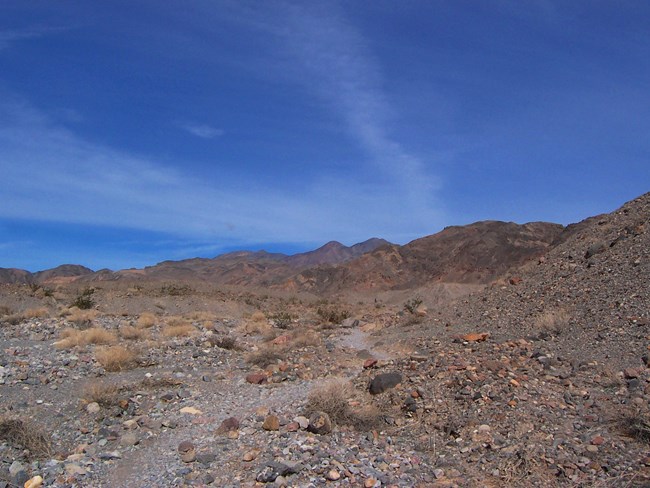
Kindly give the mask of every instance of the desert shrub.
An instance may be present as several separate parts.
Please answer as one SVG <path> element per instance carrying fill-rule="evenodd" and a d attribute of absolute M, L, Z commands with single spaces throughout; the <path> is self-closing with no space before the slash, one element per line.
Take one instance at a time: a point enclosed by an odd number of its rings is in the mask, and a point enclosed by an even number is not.
<path fill-rule="evenodd" d="M 47 458 L 52 456 L 53 451 L 49 437 L 45 434 L 43 429 L 30 421 L 3 416 L 0 419 L 0 440 L 7 443 L 15 448 L 27 450 L 32 458 Z"/>
<path fill-rule="evenodd" d="M 319 334 L 313 330 L 309 329 L 302 329 L 294 334 L 291 343 L 292 347 L 299 347 L 316 346 L 321 343 L 321 338 Z"/>
<path fill-rule="evenodd" d="M 92 308 L 96 304 L 92 296 L 96 290 L 93 288 L 85 288 L 73 301 L 71 306 L 76 307 L 82 310 L 87 310 Z"/>
<path fill-rule="evenodd" d="M 102 328 L 96 327 L 82 330 L 71 328 L 63 329 L 59 335 L 60 340 L 54 343 L 57 349 L 69 349 L 76 346 L 84 346 L 90 344 L 99 344 L 104 345 L 114 343 L 117 339 L 116 335 L 112 332 Z"/>
<path fill-rule="evenodd" d="M 172 284 L 164 284 L 160 289 L 160 293 L 164 295 L 173 296 L 185 296 L 190 294 L 195 291 L 188 285 Z"/>
<path fill-rule="evenodd" d="M 213 321 L 216 319 L 216 315 L 212 312 L 206 311 L 195 311 L 188 314 L 188 318 L 198 322 Z"/>
<path fill-rule="evenodd" d="M 650 418 L 646 415 L 642 415 L 638 414 L 638 415 L 627 416 L 622 419 L 620 423 L 622 429 L 625 434 L 638 440 L 644 443 L 650 444 Z"/>
<path fill-rule="evenodd" d="M 97 316 L 97 311 L 93 310 L 82 310 L 77 307 L 73 307 L 69 309 L 68 308 L 66 320 L 75 324 L 78 328 L 83 329 L 87 328 L 91 326 L 93 321 Z"/>
<path fill-rule="evenodd" d="M 82 399 L 87 403 L 95 402 L 104 407 L 110 407 L 118 404 L 120 389 L 118 386 L 105 381 L 90 381 L 84 385 L 82 392 Z"/>
<path fill-rule="evenodd" d="M 277 362 L 283 358 L 283 351 L 280 347 L 264 346 L 257 350 L 249 353 L 245 359 L 247 363 L 258 366 L 261 368 L 265 368 Z"/>
<path fill-rule="evenodd" d="M 287 311 L 280 311 L 270 315 L 269 318 L 276 328 L 285 329 L 289 327 L 295 319 L 296 317 Z"/>
<path fill-rule="evenodd" d="M 156 315 L 150 312 L 144 312 L 139 315 L 137 322 L 137 326 L 141 328 L 148 328 L 152 327 L 156 324 L 158 319 Z"/>
<path fill-rule="evenodd" d="M 535 320 L 535 325 L 536 329 L 555 335 L 559 335 L 566 327 L 570 319 L 569 313 L 563 309 L 557 309 L 553 310 L 548 310 L 541 313 Z"/>
<path fill-rule="evenodd" d="M 418 296 L 411 298 L 406 301 L 403 306 L 404 311 L 405 311 L 411 314 L 416 314 L 417 310 L 420 305 L 422 305 L 423 301 L 419 296 Z"/>
<path fill-rule="evenodd" d="M 22 313 L 23 318 L 26 319 L 37 318 L 41 318 L 49 316 L 49 312 L 47 308 L 41 307 L 40 308 L 28 309 Z"/>
<path fill-rule="evenodd" d="M 337 424 L 354 426 L 358 430 L 369 430 L 378 426 L 383 419 L 379 408 L 366 401 L 358 401 L 354 402 L 357 406 L 353 409 L 351 404 L 357 393 L 349 381 L 342 379 L 332 379 L 314 388 L 310 393 L 305 408 L 306 414 L 321 411 L 327 413 L 332 421 Z"/>
<path fill-rule="evenodd" d="M 257 311 L 252 314 L 250 318 L 252 322 L 259 323 L 263 323 L 267 321 L 267 317 L 264 313 L 260 311 Z"/>
<path fill-rule="evenodd" d="M 222 349 L 229 350 L 240 350 L 236 337 L 229 335 L 214 335 L 210 337 L 209 342 L 213 345 Z"/>
<path fill-rule="evenodd" d="M 14 312 L 13 311 L 9 306 L 4 305 L 0 305 L 0 317 L 2 317 L 10 315 Z"/>
<path fill-rule="evenodd" d="M 149 331 L 145 329 L 135 327 L 128 325 L 122 325 L 119 329 L 118 334 L 123 338 L 129 340 L 144 340 L 150 337 Z"/>
<path fill-rule="evenodd" d="M 115 372 L 133 368 L 137 365 L 137 360 L 138 356 L 136 352 L 125 347 L 117 345 L 103 348 L 98 348 L 95 352 L 95 359 L 103 366 L 106 371 Z"/>
<path fill-rule="evenodd" d="M 342 309 L 336 306 L 322 306 L 318 308 L 316 312 L 320 319 L 326 323 L 335 324 L 339 324 L 351 316 L 350 311 Z"/>
<path fill-rule="evenodd" d="M 168 325 L 163 328 L 161 332 L 164 337 L 186 337 L 192 335 L 196 332 L 196 328 L 189 323 L 185 322 L 186 323 L 180 323 L 173 325 Z"/>

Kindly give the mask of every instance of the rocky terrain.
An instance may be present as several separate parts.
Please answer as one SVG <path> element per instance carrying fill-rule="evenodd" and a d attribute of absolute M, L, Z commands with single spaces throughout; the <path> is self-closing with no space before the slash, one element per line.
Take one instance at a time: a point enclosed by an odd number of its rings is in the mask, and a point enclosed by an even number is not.
<path fill-rule="evenodd" d="M 4 284 L 0 293 L 0 487 L 290 486 L 443 487 L 506 486 L 637 487 L 650 486 L 650 236 L 650 193 L 613 212 L 568 227 L 534 224 L 512 228 L 502 223 L 482 223 L 448 230 L 400 248 L 385 244 L 338 267 L 321 262 L 313 273 L 366 289 L 364 296 L 339 286 L 256 288 L 214 285 L 206 280 L 57 280 L 48 284 Z M 421 286 L 425 275 L 438 284 L 477 285 L 451 302 L 433 302 Z M 380 293 L 354 278 L 358 270 L 386 269 L 400 270 L 386 279 L 393 291 Z M 322 297 L 318 289 L 338 292 Z"/>

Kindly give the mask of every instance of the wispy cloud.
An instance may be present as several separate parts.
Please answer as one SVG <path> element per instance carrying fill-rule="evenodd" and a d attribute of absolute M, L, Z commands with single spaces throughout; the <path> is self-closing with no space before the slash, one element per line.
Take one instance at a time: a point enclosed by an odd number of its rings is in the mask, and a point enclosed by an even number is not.
<path fill-rule="evenodd" d="M 9 102 L 6 95 L 0 103 L 0 161 L 2 166 L 0 218 L 25 219 L 121 227 L 169 233 L 186 239 L 218 241 L 223 247 L 268 242 L 318 242 L 335 238 L 349 243 L 378 234 L 397 241 L 412 237 L 434 223 L 436 215 L 411 212 L 405 217 L 402 197 L 388 186 L 375 183 L 344 182 L 325 179 L 305 181 L 300 193 L 289 194 L 274 190 L 271 181 L 234 181 L 230 179 L 197 179 L 146 157 L 89 142 L 56 123 L 27 103 L 18 101 Z M 183 168 L 183 161 L 174 161 L 175 168 Z"/>
<path fill-rule="evenodd" d="M 50 27 L 31 27 L 33 28 L 5 30 L 0 30 L 0 51 L 9 48 L 11 44 L 20 41 L 30 39 L 38 38 L 58 30 Z"/>
<path fill-rule="evenodd" d="M 180 123 L 179 126 L 186 131 L 195 136 L 206 139 L 212 139 L 224 135 L 224 130 L 216 128 L 205 124 L 189 123 Z"/>
<path fill-rule="evenodd" d="M 345 17 L 343 12 L 330 3 L 326 6 L 313 4 L 287 6 L 288 16 L 279 31 L 285 42 L 285 47 L 296 60 L 294 67 L 296 79 L 304 81 L 345 124 L 349 134 L 367 153 L 370 164 L 402 190 L 409 188 L 405 195 L 411 204 L 424 208 L 432 203 L 433 191 L 439 184 L 419 158 L 391 136 L 389 122 L 395 111 L 382 88 L 383 83 L 382 70 L 367 40 Z"/>

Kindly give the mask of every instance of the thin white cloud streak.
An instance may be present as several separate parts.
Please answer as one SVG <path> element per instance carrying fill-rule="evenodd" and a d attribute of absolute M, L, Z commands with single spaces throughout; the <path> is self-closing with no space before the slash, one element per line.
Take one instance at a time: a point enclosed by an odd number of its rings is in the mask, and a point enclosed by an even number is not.
<path fill-rule="evenodd" d="M 350 243 L 376 234 L 397 241 L 412 238 L 438 223 L 436 214 L 405 214 L 400 195 L 386 186 L 333 180 L 305 181 L 301 194 L 284 194 L 271 190 L 273 181 L 208 181 L 189 177 L 179 170 L 159 164 L 147 158 L 89 142 L 51 121 L 24 102 L 0 103 L 0 187 L 0 218 L 25 219 L 121 227 L 170 233 L 185 239 L 214 240 L 225 245 L 253 245 L 260 242 L 274 243 L 326 241 L 333 238 Z M 176 167 L 183 167 L 182 162 L 176 161 Z"/>
<path fill-rule="evenodd" d="M 41 37 L 50 33 L 58 31 L 59 29 L 48 27 L 33 27 L 33 28 L 14 30 L 8 30 L 0 31 L 0 51 L 8 48 L 13 44 L 20 41 L 37 38 Z"/>
<path fill-rule="evenodd" d="M 333 4 L 329 4 L 327 9 L 317 7 L 313 11 L 315 4 L 307 4 L 307 8 L 295 5 L 287 7 L 288 17 L 279 32 L 285 41 L 286 47 L 297 61 L 296 79 L 305 81 L 345 123 L 349 133 L 368 154 L 371 164 L 398 187 L 410 204 L 425 209 L 434 201 L 433 193 L 440 183 L 426 169 L 422 161 L 390 136 L 388 126 L 394 112 L 381 87 L 383 82 L 379 64 L 364 38 Z"/>
<path fill-rule="evenodd" d="M 181 123 L 180 127 L 191 134 L 198 137 L 206 139 L 212 139 L 224 135 L 224 131 L 220 129 L 204 124 L 188 123 Z"/>

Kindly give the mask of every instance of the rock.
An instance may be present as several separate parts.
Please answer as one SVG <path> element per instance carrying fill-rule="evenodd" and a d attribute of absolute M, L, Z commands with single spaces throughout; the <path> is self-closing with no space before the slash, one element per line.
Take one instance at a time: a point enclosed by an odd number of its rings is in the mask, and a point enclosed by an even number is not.
<path fill-rule="evenodd" d="M 390 373 L 386 373 L 380 374 L 373 378 L 369 385 L 369 392 L 374 395 L 383 393 L 389 389 L 393 388 L 402 382 L 402 375 L 396 372 L 392 372 Z"/>
<path fill-rule="evenodd" d="M 86 469 L 78 465 L 78 464 L 71 463 L 65 465 L 65 471 L 68 476 L 83 476 L 87 474 L 88 473 Z"/>
<path fill-rule="evenodd" d="M 309 419 L 303 416 L 298 416 L 293 419 L 293 421 L 298 423 L 301 429 L 307 429 L 309 425 Z"/>
<path fill-rule="evenodd" d="M 340 474 L 337 470 L 333 469 L 329 471 L 328 471 L 325 477 L 329 480 L 331 481 L 335 481 L 340 479 L 341 475 Z"/>
<path fill-rule="evenodd" d="M 331 420 L 328 414 L 324 412 L 315 412 L 310 416 L 309 420 L 308 431 L 317 434 L 321 435 L 330 433 L 332 429 L 332 425 Z"/>
<path fill-rule="evenodd" d="M 279 419 L 276 415 L 268 415 L 265 419 L 265 420 L 262 426 L 263 429 L 269 431 L 278 431 L 280 426 Z"/>
<path fill-rule="evenodd" d="M 17 461 L 13 461 L 9 468 L 9 473 L 12 478 L 16 476 L 16 474 L 20 472 L 21 471 L 25 471 L 25 467 L 21 462 Z"/>
<path fill-rule="evenodd" d="M 379 485 L 378 484 L 378 480 L 372 477 L 368 477 L 364 482 L 364 485 L 362 485 L 366 488 L 373 488 L 376 486 L 381 486 Z"/>
<path fill-rule="evenodd" d="M 291 422 L 286 425 L 286 430 L 289 432 L 297 432 L 299 429 L 300 431 L 300 424 L 297 422 Z"/>
<path fill-rule="evenodd" d="M 183 413 L 193 415 L 202 415 L 203 413 L 202 411 L 194 407 L 188 406 L 180 409 L 180 413 Z"/>
<path fill-rule="evenodd" d="M 256 480 L 260 482 L 267 483 L 274 482 L 277 478 L 297 473 L 300 471 L 301 467 L 298 463 L 293 465 L 272 461 L 257 475 Z"/>
<path fill-rule="evenodd" d="M 363 367 L 365 369 L 369 369 L 375 367 L 377 364 L 377 359 L 371 358 L 364 360 Z"/>
<path fill-rule="evenodd" d="M 471 333 L 463 335 L 460 337 L 463 341 L 470 342 L 481 342 L 485 341 L 489 338 L 490 334 L 486 332 L 481 332 L 483 333 Z"/>
<path fill-rule="evenodd" d="M 26 471 L 22 470 L 21 469 L 13 478 L 13 482 L 18 486 L 24 485 L 30 478 Z"/>
<path fill-rule="evenodd" d="M 284 334 L 277 337 L 271 341 L 272 344 L 277 345 L 282 345 L 286 344 L 291 341 L 291 336 L 287 334 Z"/>
<path fill-rule="evenodd" d="M 108 452 L 103 452 L 99 454 L 99 458 L 103 460 L 107 460 L 120 459 L 123 457 L 119 451 L 110 451 Z"/>
<path fill-rule="evenodd" d="M 236 431 L 240 428 L 240 423 L 238 419 L 234 417 L 229 417 L 222 421 L 219 427 L 216 431 L 216 435 L 221 435 Z"/>
<path fill-rule="evenodd" d="M 125 434 L 120 438 L 120 445 L 125 447 L 137 445 L 139 442 L 138 436 L 135 433 L 129 432 Z"/>
<path fill-rule="evenodd" d="M 256 459 L 260 452 L 261 452 L 259 448 L 255 448 L 248 451 L 243 455 L 242 460 L 246 462 L 250 462 Z"/>
<path fill-rule="evenodd" d="M 252 373 L 248 375 L 245 378 L 248 383 L 259 385 L 263 384 L 267 382 L 267 377 L 265 374 L 261 373 Z"/>
<path fill-rule="evenodd" d="M 29 480 L 24 484 L 24 488 L 39 488 L 41 487 L 43 482 L 43 478 L 39 475 L 37 475 Z"/>
<path fill-rule="evenodd" d="M 606 247 L 605 243 L 603 241 L 593 244 L 586 250 L 585 255 L 585 259 L 589 259 L 591 257 L 604 251 L 605 251 Z"/>
<path fill-rule="evenodd" d="M 205 465 L 209 465 L 215 461 L 216 459 L 216 455 L 212 453 L 200 453 L 196 455 L 196 461 L 200 463 Z"/>
<path fill-rule="evenodd" d="M 94 414 L 99 413 L 101 409 L 100 405 L 96 402 L 90 402 L 86 407 L 86 411 L 90 414 Z"/>
<path fill-rule="evenodd" d="M 189 441 L 182 441 L 178 446 L 178 450 L 181 460 L 186 463 L 192 463 L 196 458 L 196 451 L 195 447 L 193 443 Z"/>

